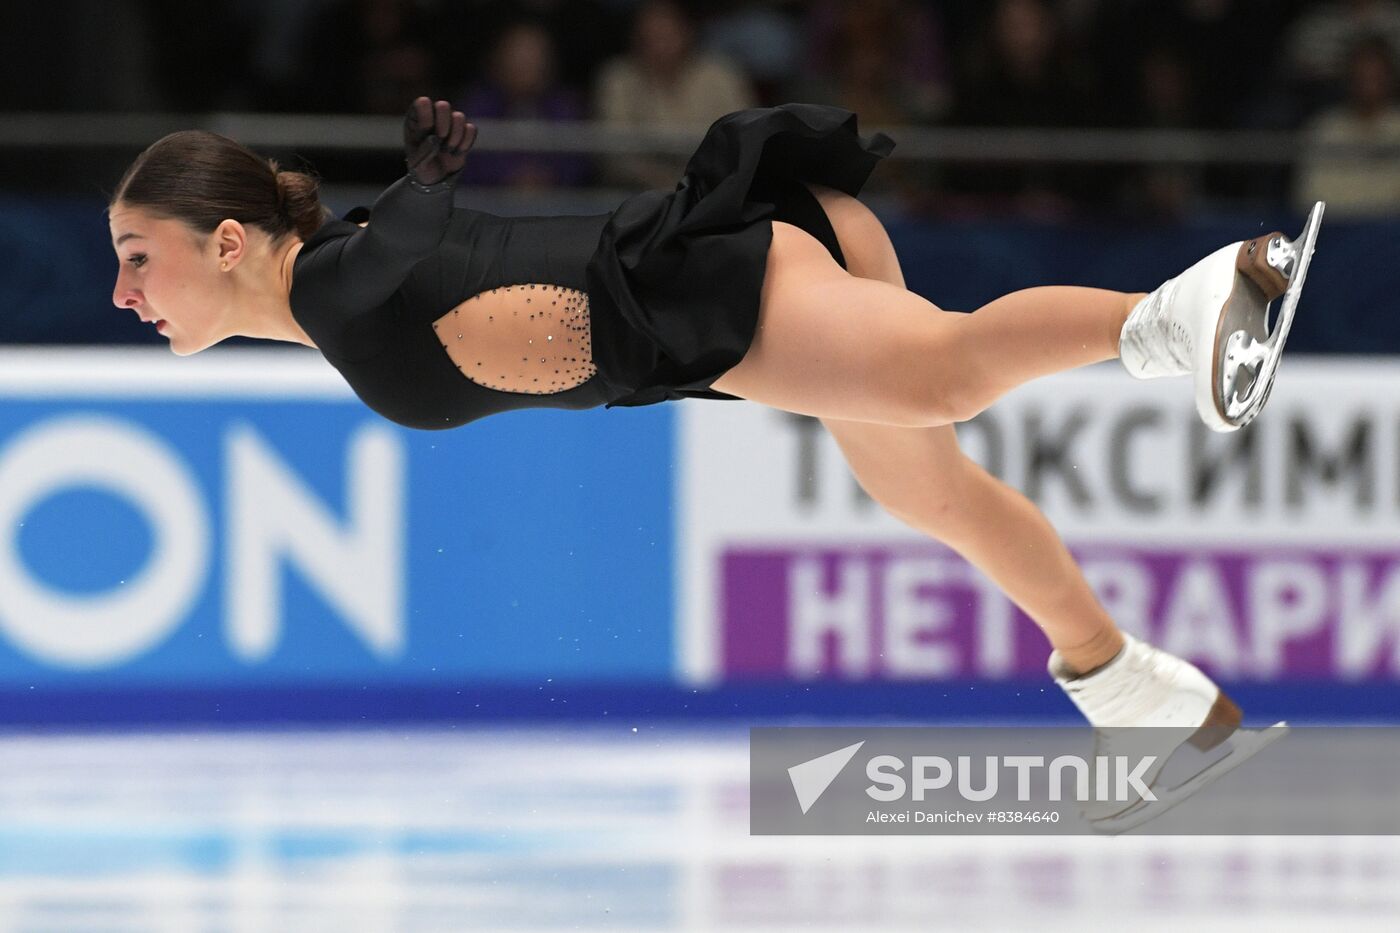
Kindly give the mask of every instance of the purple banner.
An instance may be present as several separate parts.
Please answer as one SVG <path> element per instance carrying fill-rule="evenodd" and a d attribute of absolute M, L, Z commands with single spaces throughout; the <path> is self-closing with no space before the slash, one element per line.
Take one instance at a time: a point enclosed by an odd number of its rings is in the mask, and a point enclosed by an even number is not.
<path fill-rule="evenodd" d="M 719 619 L 721 672 L 726 679 L 789 679 L 882 680 L 1044 677 L 1049 644 L 1033 621 L 955 553 L 941 546 L 891 547 L 861 546 L 823 547 L 799 545 L 787 548 L 731 548 L 720 557 Z M 1225 679 L 1273 680 L 1300 677 L 1347 681 L 1400 678 L 1400 549 L 1340 547 L 1220 549 L 1197 546 L 1152 548 L 1098 544 L 1071 548 L 1107 611 L 1121 626 Z"/>

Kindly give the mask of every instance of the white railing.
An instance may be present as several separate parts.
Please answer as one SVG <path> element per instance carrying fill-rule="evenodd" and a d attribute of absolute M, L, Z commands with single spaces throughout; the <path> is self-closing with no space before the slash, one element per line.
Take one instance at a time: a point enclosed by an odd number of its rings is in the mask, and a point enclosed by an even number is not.
<path fill-rule="evenodd" d="M 1400 146 L 1341 147 L 1310 144 L 1299 133 L 1276 131 L 1125 130 L 1111 129 L 997 129 L 879 125 L 861 125 L 863 134 L 882 129 L 898 142 L 893 158 L 914 161 L 959 162 L 1291 165 L 1306 153 L 1310 157 L 1382 156 L 1400 160 Z M 278 147 L 309 151 L 396 151 L 400 144 L 399 117 L 218 112 L 202 114 L 0 113 L 0 151 L 37 148 L 142 148 L 169 132 L 199 127 L 227 135 L 253 147 Z M 607 154 L 689 154 L 706 128 L 702 126 L 680 129 L 624 129 L 593 122 L 557 122 L 481 119 L 478 150 Z"/>

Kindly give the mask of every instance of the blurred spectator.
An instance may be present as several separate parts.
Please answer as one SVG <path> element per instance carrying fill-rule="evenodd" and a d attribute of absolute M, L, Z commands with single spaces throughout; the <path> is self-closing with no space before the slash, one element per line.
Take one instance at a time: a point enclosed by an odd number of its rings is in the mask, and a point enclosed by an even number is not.
<path fill-rule="evenodd" d="M 724 113 L 753 106 L 756 101 L 745 77 L 725 60 L 695 51 L 695 27 L 685 10 L 673 0 L 643 0 L 633 24 L 631 53 L 608 63 L 601 72 L 596 101 L 599 119 L 616 126 L 694 128 L 698 133 Z M 608 160 L 608 176 L 615 182 L 630 186 L 673 188 L 684 171 L 686 156 L 664 157 L 631 156 Z"/>
<path fill-rule="evenodd" d="M 858 114 L 862 132 L 886 127 L 931 122 L 945 112 L 950 100 L 950 65 L 938 16 L 929 6 L 905 0 L 869 0 L 863 3 L 820 0 L 808 9 L 805 65 L 801 76 L 788 85 L 787 99 L 839 105 Z M 864 190 L 872 197 L 894 196 L 909 209 L 917 211 L 942 202 L 938 167 L 930 163 L 911 163 L 894 160 L 882 166 Z"/>
<path fill-rule="evenodd" d="M 282 110 L 290 89 L 301 76 L 297 59 L 298 49 L 310 18 L 316 13 L 324 0 L 245 0 L 235 6 L 238 16 L 255 27 L 249 55 L 250 86 L 248 92 L 250 110 Z"/>
<path fill-rule="evenodd" d="M 904 0 L 868 0 L 859 4 L 836 0 L 820 0 L 809 9 L 807 62 L 802 82 L 793 86 L 797 98 L 835 104 L 858 113 L 868 125 L 932 121 L 944 113 L 949 103 L 951 69 L 939 20 L 928 6 Z"/>
<path fill-rule="evenodd" d="M 430 21 L 414 0 L 334 0 L 309 19 L 295 55 L 300 68 L 281 103 L 285 109 L 335 113 L 402 114 L 415 96 L 434 93 L 435 61 L 428 43 Z"/>
<path fill-rule="evenodd" d="M 495 118 L 558 121 L 582 120 L 587 114 L 578 93 L 557 83 L 557 61 L 552 37 L 537 23 L 521 21 L 505 27 L 489 59 L 489 75 L 453 104 L 470 119 Z M 464 182 L 530 188 L 577 185 L 586 180 L 590 169 L 588 158 L 582 155 L 486 151 L 473 153 L 463 172 Z"/>
<path fill-rule="evenodd" d="M 1379 36 L 1389 43 L 1392 53 L 1400 54 L 1400 3 L 1395 0 L 1332 0 L 1299 17 L 1288 39 L 1289 58 L 1297 78 L 1305 83 L 1322 82 L 1340 84 L 1346 77 L 1350 49 L 1362 36 Z"/>
<path fill-rule="evenodd" d="M 538 24 L 553 40 L 558 80 L 567 87 L 592 88 L 602 63 L 627 49 L 626 25 L 631 17 L 614 0 L 440 0 L 436 4 L 434 50 L 446 85 L 457 88 L 481 78 L 482 66 L 501 32 L 515 22 L 527 20 Z"/>
<path fill-rule="evenodd" d="M 1092 105 L 1095 98 L 1094 76 L 1079 64 L 1065 37 L 1054 8 L 1043 0 L 997 0 L 979 38 L 969 44 L 959 61 L 951 123 L 964 126 L 1031 127 L 1085 127 L 1096 122 Z M 1075 167 L 1026 164 L 1016 165 L 962 167 L 949 173 L 959 197 L 972 199 L 968 205 L 978 211 L 999 209 L 1042 219 L 1061 218 L 1077 210 L 1076 201 L 1103 192 L 1102 174 Z"/>
<path fill-rule="evenodd" d="M 1087 52 L 1102 71 L 1098 92 L 1107 117 L 1128 126 L 1136 122 L 1135 108 L 1139 106 L 1140 63 L 1144 50 L 1168 46 L 1182 51 L 1181 60 L 1189 73 L 1191 121 L 1188 126 L 1204 128 L 1239 128 L 1246 125 L 1279 124 L 1279 107 L 1268 101 L 1281 83 L 1277 76 L 1278 50 L 1290 21 L 1285 8 L 1298 0 L 1115 0 L 1105 3 L 1086 34 Z"/>
<path fill-rule="evenodd" d="M 1297 210 L 1307 210 L 1317 200 L 1326 200 L 1328 215 L 1357 216 L 1400 213 L 1400 110 L 1396 96 L 1396 59 L 1388 39 L 1378 35 L 1356 41 L 1348 59 L 1347 81 L 1348 95 L 1345 103 L 1320 113 L 1305 127 L 1305 153 L 1300 163 L 1294 199 Z M 1356 155 L 1328 154 L 1320 148 L 1337 144 L 1363 147 Z M 1366 152 L 1365 147 L 1389 147 L 1389 151 Z"/>
<path fill-rule="evenodd" d="M 1200 125 L 1200 117 L 1195 105 L 1196 97 L 1192 72 L 1185 56 L 1177 49 L 1167 45 L 1161 45 L 1143 51 L 1139 58 L 1137 89 L 1133 125 L 1157 128 L 1192 127 Z"/>
<path fill-rule="evenodd" d="M 1189 64 L 1189 56 L 1172 45 L 1163 44 L 1140 51 L 1130 102 L 1128 126 L 1146 129 L 1192 128 L 1199 125 L 1200 117 L 1196 107 L 1195 75 Z M 1152 220 L 1178 220 L 1187 214 L 1199 192 L 1199 168 L 1178 165 L 1145 165 L 1127 170 L 1120 204 L 1136 218 Z"/>
<path fill-rule="evenodd" d="M 1088 56 L 1100 66 L 1099 96 L 1106 114 L 1115 126 L 1163 125 L 1142 95 L 1144 49 L 1175 48 L 1189 83 L 1189 118 L 1182 127 L 1225 130 L 1256 129 L 1289 129 L 1297 126 L 1297 108 L 1283 64 L 1282 48 L 1296 9 L 1305 0 L 1105 0 L 1094 21 Z M 1188 205 L 1172 203 L 1180 198 L 1281 201 L 1289 188 L 1289 171 L 1277 165 L 1214 164 L 1209 166 L 1174 169 L 1144 167 L 1128 173 L 1137 189 L 1130 189 L 1123 206 L 1167 217 Z M 1188 175 L 1196 192 L 1185 191 Z"/>
<path fill-rule="evenodd" d="M 1092 75 L 1075 62 L 1053 7 L 1044 0 L 997 0 L 980 36 L 967 46 L 958 67 L 956 122 L 963 125 L 1064 127 L 1089 125 L 1093 94 Z"/>
<path fill-rule="evenodd" d="M 761 2 L 757 0 L 729 0 L 708 4 L 709 15 L 701 34 L 701 48 L 732 61 L 749 77 L 761 103 L 768 105 L 784 102 L 788 84 L 795 76 L 800 64 L 802 40 L 799 10 L 780 8 L 800 6 L 796 3 Z"/>

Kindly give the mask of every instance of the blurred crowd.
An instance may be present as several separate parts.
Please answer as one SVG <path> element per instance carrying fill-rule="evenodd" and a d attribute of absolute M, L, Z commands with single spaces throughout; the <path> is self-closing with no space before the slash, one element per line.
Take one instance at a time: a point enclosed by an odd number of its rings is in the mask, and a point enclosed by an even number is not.
<path fill-rule="evenodd" d="M 1102 210 L 1179 217 L 1221 197 L 1256 197 L 1302 204 L 1325 197 L 1331 210 L 1357 214 L 1400 211 L 1400 160 L 1382 148 L 1400 143 L 1396 74 L 1400 43 L 1400 0 L 766 0 L 512 0 L 245 0 L 225 5 L 181 0 L 60 0 L 47 4 L 5 4 L 10 36 L 42 29 L 53 39 L 7 46 L 0 110 L 251 111 L 398 115 L 418 93 L 446 97 L 471 118 L 594 119 L 621 126 L 701 126 L 733 109 L 796 100 L 833 103 L 860 113 L 862 130 L 889 125 L 988 127 L 1261 129 L 1302 131 L 1305 146 L 1295 169 L 1220 165 L 1205 167 L 894 163 L 877 174 L 876 187 L 912 207 L 937 213 L 1047 217 Z M 470 183 L 528 188 L 606 184 L 629 187 L 671 187 L 685 159 L 478 152 L 467 164 Z M 1335 142 L 1378 147 L 1374 154 L 1341 158 L 1312 151 L 1313 144 Z"/>

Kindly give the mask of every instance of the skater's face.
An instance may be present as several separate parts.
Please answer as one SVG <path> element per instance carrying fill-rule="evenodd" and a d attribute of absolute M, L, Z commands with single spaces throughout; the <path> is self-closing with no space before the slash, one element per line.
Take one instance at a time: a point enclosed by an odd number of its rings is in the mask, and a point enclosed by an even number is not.
<path fill-rule="evenodd" d="M 225 221 L 211 236 L 201 236 L 183 221 L 158 217 L 144 210 L 118 203 L 109 211 L 109 226 L 119 265 L 112 301 L 118 308 L 135 313 L 167 339 L 173 352 L 182 356 L 196 353 L 234 334 L 227 325 L 233 297 L 229 267 L 236 264 L 242 248 L 236 241 L 232 260 L 227 238 L 220 235 L 230 223 L 238 228 L 234 240 L 247 234 L 237 221 Z"/>

